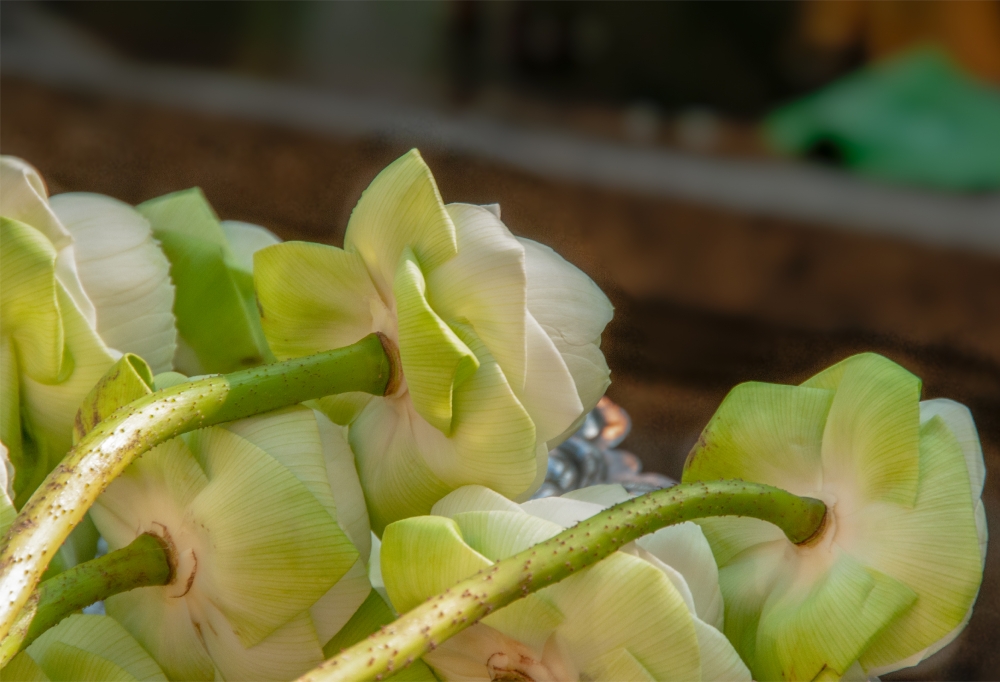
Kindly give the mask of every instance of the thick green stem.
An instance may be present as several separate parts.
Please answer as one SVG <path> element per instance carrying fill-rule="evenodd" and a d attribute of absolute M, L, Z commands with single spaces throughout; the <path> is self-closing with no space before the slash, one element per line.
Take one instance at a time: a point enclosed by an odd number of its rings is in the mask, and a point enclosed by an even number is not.
<path fill-rule="evenodd" d="M 53 556 L 99 495 L 136 457 L 167 440 L 188 431 L 268 411 L 323 396 L 354 391 L 383 395 L 394 370 L 382 336 L 374 333 L 349 347 L 224 375 L 211 376 L 164 389 L 122 407 L 90 431 L 66 456 L 26 503 L 4 537 L 0 560 L 0 639 L 6 637 Z"/>
<path fill-rule="evenodd" d="M 15 627 L 3 642 L 3 659 L 8 659 L 31 644 L 42 633 L 76 611 L 106 598 L 135 588 L 168 584 L 173 576 L 167 548 L 163 541 L 151 534 L 142 534 L 127 546 L 98 558 L 80 564 L 41 583 L 29 603 L 29 614 L 23 614 L 25 622 L 20 628 Z M 15 642 L 23 631 L 24 636 L 19 643 Z"/>
<path fill-rule="evenodd" d="M 377 680 L 417 659 L 453 635 L 513 601 L 556 582 L 608 556 L 622 546 L 660 528 L 693 519 L 718 516 L 748 516 L 776 524 L 796 544 L 809 540 L 819 529 L 826 512 L 824 502 L 810 498 L 803 498 L 770 486 L 739 481 L 714 481 L 679 485 L 618 504 L 548 540 L 491 566 L 417 607 L 363 641 L 347 649 L 300 678 L 299 682 L 319 682 Z"/>

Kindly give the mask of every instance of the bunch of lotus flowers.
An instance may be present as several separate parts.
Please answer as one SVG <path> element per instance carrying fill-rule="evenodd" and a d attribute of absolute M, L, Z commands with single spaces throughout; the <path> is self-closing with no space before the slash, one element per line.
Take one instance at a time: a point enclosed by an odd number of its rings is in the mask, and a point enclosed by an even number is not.
<path fill-rule="evenodd" d="M 822 506 L 811 532 L 793 541 L 778 512 L 727 512 L 726 501 L 698 518 L 619 542 L 618 509 L 634 509 L 621 486 L 597 486 L 554 498 L 529 500 L 545 478 L 548 451 L 573 432 L 606 391 L 611 377 L 599 344 L 613 308 L 595 283 L 551 249 L 510 233 L 497 206 L 444 204 L 428 166 L 414 149 L 382 171 L 363 194 L 348 223 L 343 247 L 280 241 L 263 227 L 218 219 L 199 189 L 180 191 L 133 207 L 106 196 L 77 193 L 48 196 L 38 171 L 19 159 L 2 158 L 0 332 L 0 529 L 11 557 L 0 575 L 19 570 L 16 542 L 39 530 L 33 510 L 60 491 L 95 486 L 93 505 L 51 560 L 43 587 L 0 630 L 3 679 L 284 680 L 345 662 L 359 645 L 369 668 L 418 640 L 424 647 L 405 669 L 379 668 L 400 680 L 712 680 L 861 678 L 917 664 L 955 638 L 968 621 L 982 579 L 986 545 L 983 454 L 969 410 L 948 400 L 920 401 L 920 380 L 887 359 L 869 354 L 852 357 L 798 386 L 742 384 L 731 391 L 690 454 L 681 487 L 696 500 L 706 482 L 740 480 L 773 486 Z M 320 394 L 167 435 L 109 479 L 67 463 L 108 424 L 130 424 L 138 404 L 182 412 L 186 387 L 200 400 L 211 374 L 267 365 L 258 375 L 242 373 L 252 403 L 255 384 L 301 362 L 362 343 L 374 333 L 391 372 L 377 389 Z M 70 615 L 42 633 L 17 624 L 41 617 L 47 590 L 72 589 L 75 572 L 119 556 L 148 536 L 154 538 L 163 578 L 124 574 L 127 584 L 101 594 L 105 615 Z M 455 610 L 447 640 L 432 641 L 430 626 L 410 630 L 404 615 L 444 602 L 453 586 L 478 574 L 486 582 L 527 555 L 536 566 L 502 590 L 516 591 L 469 621 Z M 560 550 L 581 521 L 576 556 L 607 557 L 575 567 Z M 561 572 L 551 584 L 529 586 L 534 569 Z M 124 426 L 92 447 L 114 449 Z M 98 534 L 111 554 L 94 560 Z"/>

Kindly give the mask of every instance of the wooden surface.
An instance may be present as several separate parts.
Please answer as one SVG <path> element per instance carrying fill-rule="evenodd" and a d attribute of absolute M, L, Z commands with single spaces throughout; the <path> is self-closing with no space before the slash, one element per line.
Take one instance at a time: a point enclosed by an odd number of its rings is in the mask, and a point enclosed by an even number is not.
<path fill-rule="evenodd" d="M 797 382 L 849 354 L 869 350 L 884 354 L 924 378 L 925 398 L 948 396 L 970 406 L 980 429 L 989 470 L 984 497 L 991 526 L 1000 527 L 1000 311 L 1000 259 L 730 212 L 720 209 L 547 180 L 477 159 L 424 149 L 446 201 L 500 202 L 505 221 L 515 233 L 545 242 L 590 274 L 608 293 L 617 309 L 603 343 L 615 381 L 608 394 L 631 413 L 636 428 L 624 445 L 641 456 L 647 468 L 678 477 L 685 454 L 727 391 L 742 380 Z M 0 149 L 36 164 L 54 192 L 79 190 L 102 192 L 132 203 L 194 185 L 202 187 L 221 217 L 263 224 L 283 237 L 341 244 L 348 216 L 360 193 L 380 169 L 406 149 L 377 139 L 333 139 L 262 125 L 50 90 L 6 77 L 0 85 Z M 958 643 L 918 669 L 895 674 L 897 679 L 996 679 L 1000 674 L 995 632 L 1000 632 L 1000 554 L 994 541 L 988 557 L 987 576 L 972 622 Z"/>

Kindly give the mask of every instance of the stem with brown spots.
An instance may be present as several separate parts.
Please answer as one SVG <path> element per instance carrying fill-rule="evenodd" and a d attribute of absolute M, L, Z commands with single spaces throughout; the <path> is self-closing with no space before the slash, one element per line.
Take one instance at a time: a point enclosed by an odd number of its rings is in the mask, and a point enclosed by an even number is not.
<path fill-rule="evenodd" d="M 827 509 L 822 501 L 798 496 L 767 485 L 728 480 L 677 485 L 620 503 L 529 549 L 494 564 L 417 607 L 364 640 L 347 649 L 300 678 L 298 682 L 358 682 L 362 680 L 379 680 L 419 658 L 442 642 L 483 618 L 489 613 L 535 591 L 555 583 L 607 557 L 622 546 L 663 527 L 699 518 L 722 516 L 747 516 L 767 521 L 781 528 L 792 543 L 808 541 L 819 529 Z"/>
<path fill-rule="evenodd" d="M 348 347 L 224 375 L 207 376 L 159 391 L 123 406 L 88 432 L 49 475 L 24 506 L 4 537 L 0 558 L 0 651 L 4 651 L 4 641 L 55 553 L 100 494 L 138 456 L 165 441 L 189 431 L 258 414 L 327 395 L 355 391 L 382 395 L 395 371 L 386 338 L 374 333 Z"/>

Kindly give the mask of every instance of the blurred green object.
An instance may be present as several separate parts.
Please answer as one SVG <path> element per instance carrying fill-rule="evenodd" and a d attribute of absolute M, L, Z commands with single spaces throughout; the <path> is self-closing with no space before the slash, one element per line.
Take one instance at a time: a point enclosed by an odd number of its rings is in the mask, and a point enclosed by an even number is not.
<path fill-rule="evenodd" d="M 764 122 L 764 133 L 771 147 L 786 153 L 811 156 L 839 163 L 864 175 L 902 183 L 956 190 L 984 191 L 1000 189 L 1000 91 L 966 75 L 939 49 L 919 48 L 846 77 L 825 88 L 771 114 Z"/>

